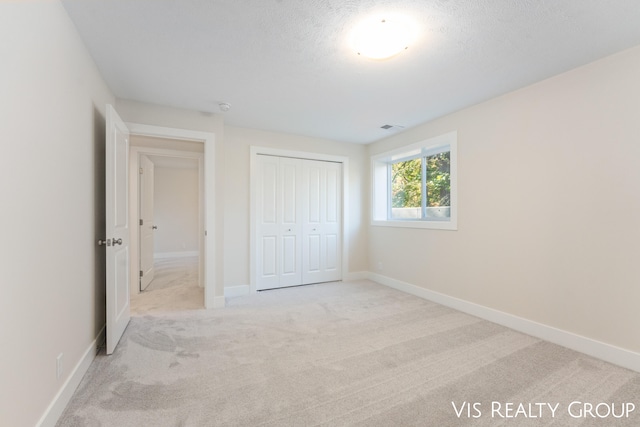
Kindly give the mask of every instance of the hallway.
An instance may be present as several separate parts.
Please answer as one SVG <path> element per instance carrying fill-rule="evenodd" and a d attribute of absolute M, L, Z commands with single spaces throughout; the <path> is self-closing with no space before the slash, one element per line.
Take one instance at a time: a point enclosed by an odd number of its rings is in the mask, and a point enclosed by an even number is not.
<path fill-rule="evenodd" d="M 189 257 L 160 259 L 155 261 L 155 277 L 146 290 L 131 297 L 131 316 L 139 316 L 155 313 L 190 310 L 204 309 L 204 289 L 198 286 L 198 257 Z"/>

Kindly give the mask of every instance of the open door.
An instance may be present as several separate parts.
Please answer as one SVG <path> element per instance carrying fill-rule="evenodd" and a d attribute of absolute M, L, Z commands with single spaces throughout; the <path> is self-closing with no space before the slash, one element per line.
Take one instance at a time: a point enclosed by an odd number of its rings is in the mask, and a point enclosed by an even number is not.
<path fill-rule="evenodd" d="M 107 354 L 112 354 L 130 320 L 130 287 L 129 218 L 128 196 L 129 186 L 129 131 L 112 106 L 106 105 L 106 169 L 105 173 L 106 183 L 106 239 L 99 242 L 106 245 L 106 348 Z"/>
<path fill-rule="evenodd" d="M 145 290 L 154 278 L 154 231 L 157 227 L 154 223 L 154 164 L 149 157 L 145 155 L 140 155 L 140 190 L 140 224 L 140 291 Z"/>

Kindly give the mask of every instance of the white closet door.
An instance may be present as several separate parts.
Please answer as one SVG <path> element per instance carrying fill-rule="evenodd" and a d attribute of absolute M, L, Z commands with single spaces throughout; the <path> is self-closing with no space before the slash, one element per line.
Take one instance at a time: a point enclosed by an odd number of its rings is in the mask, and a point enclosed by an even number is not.
<path fill-rule="evenodd" d="M 299 285 L 302 277 L 301 271 L 302 263 L 301 250 L 301 203 L 299 186 L 301 181 L 302 160 L 259 155 L 257 159 L 257 183 L 256 202 L 257 216 L 257 237 L 256 242 L 257 264 L 256 289 L 260 290 Z"/>
<path fill-rule="evenodd" d="M 280 216 L 281 231 L 280 238 L 281 246 L 279 251 L 280 257 L 280 287 L 300 285 L 302 280 L 302 223 L 301 219 L 302 211 L 300 188 L 302 173 L 302 163 L 300 159 L 280 158 L 280 181 L 281 191 Z"/>
<path fill-rule="evenodd" d="M 330 162 L 303 160 L 302 198 L 303 212 L 303 249 L 302 284 L 307 284 L 341 280 L 342 240 L 341 236 L 342 198 L 342 171 L 341 164 Z"/>

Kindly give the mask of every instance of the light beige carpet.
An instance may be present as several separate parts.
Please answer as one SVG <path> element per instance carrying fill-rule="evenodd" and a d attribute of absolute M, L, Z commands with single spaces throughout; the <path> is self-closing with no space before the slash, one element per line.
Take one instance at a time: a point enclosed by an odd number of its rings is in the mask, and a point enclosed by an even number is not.
<path fill-rule="evenodd" d="M 155 274 L 154 279 L 144 291 L 131 297 L 131 309 L 132 315 L 155 314 L 178 311 L 200 309 L 204 308 L 204 289 L 198 286 L 198 257 L 190 257 L 172 258 L 156 260 L 154 264 Z"/>
<path fill-rule="evenodd" d="M 269 291 L 228 300 L 228 308 L 134 317 L 113 356 L 98 355 L 59 422 L 59 426 L 459 426 L 593 426 L 640 426 L 640 375 L 581 354 L 368 281 L 325 284 Z M 620 405 L 633 401 L 638 408 L 626 418 L 575 417 L 581 407 L 568 407 L 574 401 Z M 508 403 L 527 406 L 527 416 L 502 417 L 515 414 L 517 407 L 507 410 Z M 502 405 L 498 413 L 491 411 L 495 403 Z M 541 404 L 557 405 L 552 417 L 551 408 Z"/>
<path fill-rule="evenodd" d="M 163 289 L 174 287 L 193 286 L 198 286 L 198 268 L 199 256 L 190 256 L 188 257 L 163 258 L 154 260 L 154 268 L 155 274 L 153 279 L 146 289 L 148 291 Z"/>

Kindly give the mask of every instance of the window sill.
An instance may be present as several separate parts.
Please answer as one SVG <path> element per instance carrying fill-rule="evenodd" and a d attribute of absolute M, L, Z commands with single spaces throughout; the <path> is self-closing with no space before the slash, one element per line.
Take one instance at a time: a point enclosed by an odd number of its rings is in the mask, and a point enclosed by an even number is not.
<path fill-rule="evenodd" d="M 425 229 L 448 230 L 454 231 L 457 230 L 457 224 L 452 221 L 427 221 L 405 220 L 373 220 L 371 223 L 372 226 L 395 227 L 402 228 L 420 228 Z"/>

